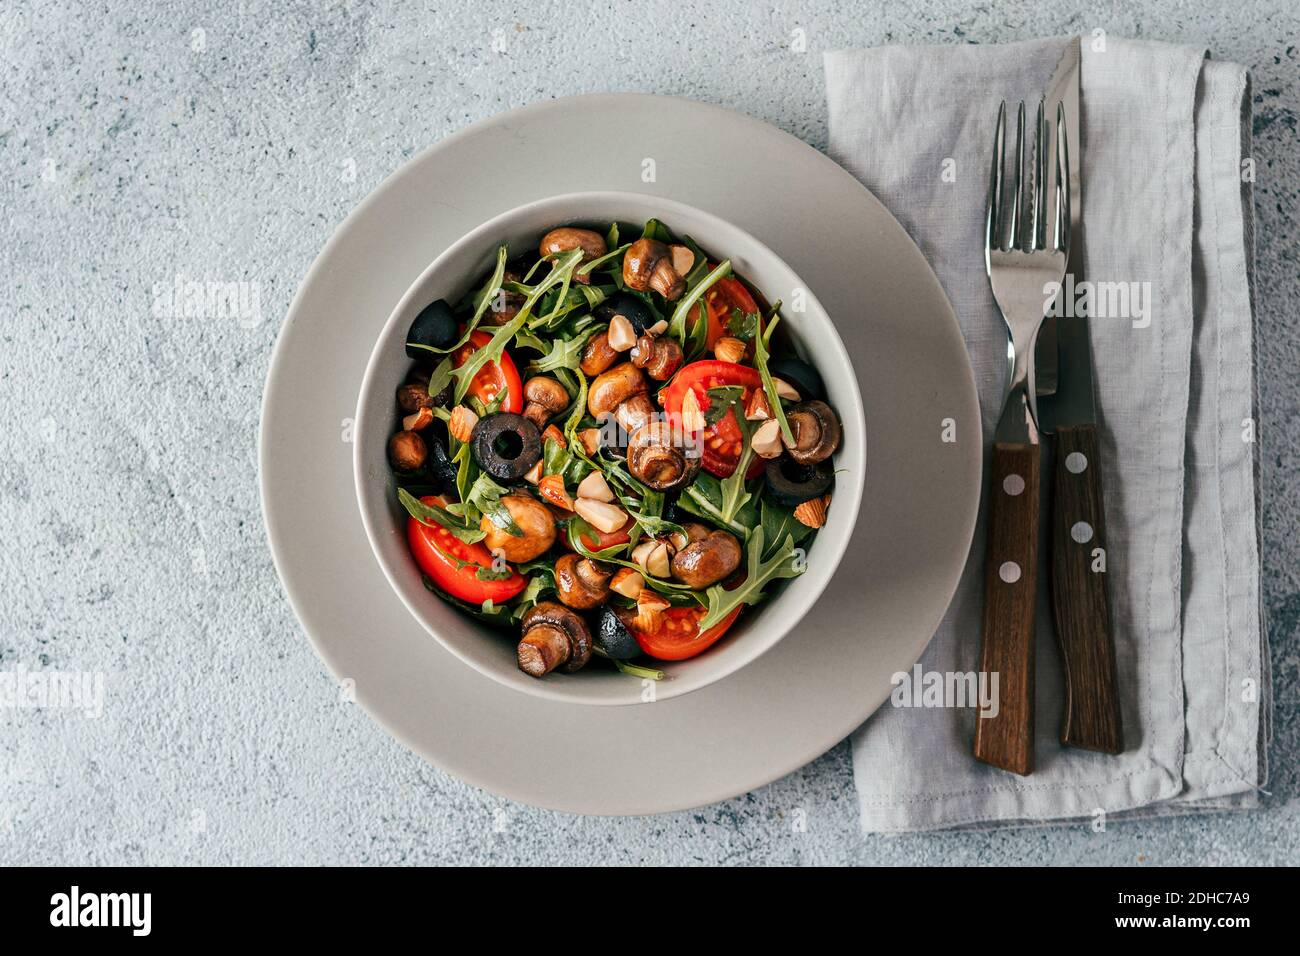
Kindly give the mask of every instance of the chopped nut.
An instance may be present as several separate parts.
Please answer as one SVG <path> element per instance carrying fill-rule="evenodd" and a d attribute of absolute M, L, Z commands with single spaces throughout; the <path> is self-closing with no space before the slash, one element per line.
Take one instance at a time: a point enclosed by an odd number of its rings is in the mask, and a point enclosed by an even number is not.
<path fill-rule="evenodd" d="M 432 410 L 427 407 L 422 407 L 413 413 L 403 418 L 403 429 L 406 431 L 419 431 L 425 428 L 432 423 L 434 416 Z"/>
<path fill-rule="evenodd" d="M 633 561 L 642 567 L 643 571 L 654 577 L 667 578 L 671 572 L 671 554 L 669 546 L 663 542 L 652 539 L 648 539 L 634 547 L 631 557 Z"/>
<path fill-rule="evenodd" d="M 452 411 L 448 425 L 448 431 L 450 436 L 463 443 L 469 442 L 473 430 L 479 419 L 477 414 L 471 409 L 464 405 L 458 405 Z"/>
<path fill-rule="evenodd" d="M 623 314 L 616 314 L 611 320 L 608 331 L 607 336 L 609 346 L 617 352 L 624 352 L 633 348 L 637 340 L 637 335 L 630 321 Z"/>
<path fill-rule="evenodd" d="M 586 453 L 590 456 L 597 454 L 600 448 L 600 430 L 596 428 L 587 428 L 578 432 L 578 437 Z"/>
<path fill-rule="evenodd" d="M 659 629 L 662 613 L 670 607 L 671 603 L 661 595 L 648 588 L 643 588 L 637 599 L 637 612 L 635 622 L 637 630 L 647 633 L 654 633 Z"/>
<path fill-rule="evenodd" d="M 687 275 L 693 267 L 695 262 L 695 255 L 686 245 L 670 245 L 671 261 L 676 272 L 683 277 Z"/>
<path fill-rule="evenodd" d="M 714 355 L 717 360 L 735 364 L 739 364 L 744 359 L 747 349 L 747 344 L 742 340 L 728 335 L 718 339 L 714 346 Z"/>
<path fill-rule="evenodd" d="M 552 424 L 547 426 L 541 433 L 541 439 L 544 445 L 548 440 L 554 442 L 561 448 L 567 448 L 567 442 L 563 434 L 558 427 Z"/>
<path fill-rule="evenodd" d="M 800 504 L 794 509 L 794 517 L 801 523 L 810 528 L 821 528 L 825 524 L 827 513 L 831 500 L 831 495 L 827 494 L 817 498 L 811 499 Z"/>
<path fill-rule="evenodd" d="M 646 329 L 647 333 L 653 336 L 659 336 L 668 330 L 669 326 L 668 320 L 661 319 Z"/>
<path fill-rule="evenodd" d="M 574 509 L 576 513 L 595 528 L 603 533 L 609 534 L 621 528 L 627 521 L 627 514 L 620 508 L 610 503 L 579 497 L 574 504 Z"/>
<path fill-rule="evenodd" d="M 641 573 L 629 568 L 620 568 L 613 576 L 609 583 L 610 589 L 632 600 L 636 600 L 642 592 L 644 585 L 644 580 Z"/>
<path fill-rule="evenodd" d="M 579 497 L 605 502 L 613 502 L 615 497 L 608 484 L 600 471 L 592 471 L 578 484 L 577 493 Z"/>
<path fill-rule="evenodd" d="M 772 417 L 772 410 L 764 389 L 756 387 L 752 392 L 745 408 L 745 419 L 752 421 L 766 420 Z"/>
<path fill-rule="evenodd" d="M 782 452 L 783 448 L 780 431 L 779 422 L 775 419 L 769 419 L 763 422 L 754 433 L 751 440 L 751 446 L 756 454 L 765 459 L 777 458 Z"/>
<path fill-rule="evenodd" d="M 701 431 L 706 427 L 707 422 L 698 402 L 694 389 L 688 388 L 683 397 L 681 415 L 681 428 L 683 432 L 690 434 Z"/>
<path fill-rule="evenodd" d="M 549 503 L 566 510 L 574 511 L 574 501 L 567 491 L 562 476 L 558 474 L 541 476 L 538 483 L 538 492 L 540 497 Z"/>
<path fill-rule="evenodd" d="M 779 378 L 773 377 L 772 381 L 775 387 L 778 397 L 784 400 L 795 402 L 800 401 L 800 394 L 792 385 Z"/>
<path fill-rule="evenodd" d="M 390 440 L 388 450 L 390 461 L 395 469 L 403 471 L 414 471 L 423 466 L 427 456 L 427 447 L 419 434 L 413 431 L 403 431 L 395 434 Z"/>
<path fill-rule="evenodd" d="M 664 539 L 671 547 L 674 551 L 680 551 L 688 547 L 691 541 L 688 535 L 681 531 L 674 531 L 665 536 Z"/>
<path fill-rule="evenodd" d="M 543 461 L 539 459 L 535 465 L 526 473 L 524 477 L 527 482 L 535 485 L 539 484 L 542 477 Z"/>

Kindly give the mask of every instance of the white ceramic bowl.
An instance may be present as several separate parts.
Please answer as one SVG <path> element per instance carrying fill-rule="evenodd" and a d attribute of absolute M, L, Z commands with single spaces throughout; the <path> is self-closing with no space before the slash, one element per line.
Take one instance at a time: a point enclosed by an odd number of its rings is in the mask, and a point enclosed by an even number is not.
<path fill-rule="evenodd" d="M 398 502 L 386 455 L 386 443 L 399 424 L 394 392 L 405 380 L 412 364 L 403 347 L 411 320 L 433 299 L 458 300 L 490 271 L 500 242 L 508 242 L 512 255 L 534 246 L 546 231 L 559 224 L 662 221 L 677 235 L 689 235 L 715 259 L 730 258 L 735 269 L 771 301 L 784 301 L 782 327 L 797 350 L 823 374 L 829 402 L 842 419 L 843 443 L 834 460 L 837 476 L 830 521 L 810 544 L 805 573 L 786 582 L 759 605 L 746 610 L 723 639 L 693 660 L 657 664 L 668 676 L 655 684 L 653 699 L 661 700 L 695 691 L 731 675 L 775 645 L 811 609 L 836 570 L 855 526 L 864 483 L 865 423 L 857 382 L 839 334 L 814 296 L 784 262 L 753 236 L 710 214 L 684 204 L 641 194 L 614 192 L 582 192 L 540 200 L 499 215 L 453 244 L 430 264 L 401 299 L 382 330 L 366 369 L 355 419 L 354 470 L 361 515 L 371 546 L 388 580 L 413 616 L 448 650 L 470 666 L 501 683 L 536 696 L 581 704 L 631 704 L 645 701 L 642 683 L 597 660 L 575 674 L 554 672 L 539 680 L 518 671 L 516 657 L 517 632 L 493 628 L 457 610 L 426 589 L 405 541 L 406 514 Z"/>

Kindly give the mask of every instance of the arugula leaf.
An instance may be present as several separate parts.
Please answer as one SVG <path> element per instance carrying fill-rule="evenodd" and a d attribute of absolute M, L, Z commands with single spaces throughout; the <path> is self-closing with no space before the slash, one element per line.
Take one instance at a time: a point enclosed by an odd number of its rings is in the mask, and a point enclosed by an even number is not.
<path fill-rule="evenodd" d="M 720 479 L 706 472 L 701 472 L 684 491 L 678 500 L 678 505 L 690 513 L 707 520 L 742 537 L 747 536 L 750 531 L 738 520 L 724 521 L 722 517 L 722 492 Z"/>
<path fill-rule="evenodd" d="M 485 533 L 476 526 L 471 526 L 464 518 L 438 506 L 424 503 L 402 488 L 398 488 L 398 498 L 409 514 L 426 527 L 441 526 L 465 543 L 477 543 L 485 537 Z"/>
<path fill-rule="evenodd" d="M 487 473 L 481 473 L 476 479 L 465 499 L 466 503 L 474 506 L 500 529 L 515 537 L 523 537 L 524 533 L 514 520 L 509 510 L 500 500 L 504 494 L 508 494 L 508 490 L 497 483 Z"/>
<path fill-rule="evenodd" d="M 611 251 L 579 267 L 576 271 L 575 275 L 587 275 L 625 253 L 630 244 L 614 247 L 607 242 L 607 246 Z M 600 302 L 588 303 L 593 306 Z"/>
<path fill-rule="evenodd" d="M 743 398 L 744 387 L 737 385 L 725 385 L 707 389 L 706 394 L 709 399 L 710 405 L 703 413 L 708 424 L 712 425 L 724 418 L 733 405 L 738 405 Z M 743 418 L 744 407 L 740 405 L 738 418 Z"/>
<path fill-rule="evenodd" d="M 747 546 L 747 576 L 744 582 L 732 591 L 727 591 L 720 585 L 714 585 L 707 590 L 708 608 L 698 625 L 701 634 L 720 623 L 737 607 L 756 604 L 763 598 L 763 588 L 773 580 L 795 577 L 803 573 L 804 568 L 796 568 L 793 537 L 789 535 L 769 560 L 763 560 L 764 533 L 761 525 L 754 529 Z"/>
<path fill-rule="evenodd" d="M 764 497 L 761 502 L 761 524 L 765 541 L 769 543 L 764 558 L 768 557 L 785 537 L 790 536 L 797 547 L 814 530 L 795 519 L 792 509 L 776 503 L 768 497 Z"/>
<path fill-rule="evenodd" d="M 633 569 L 641 573 L 646 586 L 671 598 L 688 599 L 698 604 L 704 604 L 704 598 L 701 592 L 686 585 L 654 577 L 633 561 L 620 557 L 620 553 L 631 548 L 631 542 L 613 546 L 597 552 L 587 547 L 583 539 L 587 535 L 596 536 L 596 531 L 583 519 L 576 515 L 568 520 L 567 531 L 568 541 L 579 554 L 591 559 Z"/>
<path fill-rule="evenodd" d="M 768 367 L 768 348 L 772 334 L 780 320 L 779 308 L 781 303 L 779 301 L 772 306 L 766 330 L 761 334 L 755 336 L 755 367 L 760 375 L 768 401 L 779 424 L 783 440 L 789 445 L 794 445 L 794 440 L 782 404 Z"/>
<path fill-rule="evenodd" d="M 723 261 L 693 288 L 685 294 L 677 304 L 670 322 L 669 335 L 681 342 L 687 341 L 687 319 L 696 303 L 700 301 L 705 292 L 719 280 L 729 275 L 731 271 L 731 260 Z"/>
<path fill-rule="evenodd" d="M 477 327 L 491 302 L 502 290 L 508 250 L 504 244 L 498 247 L 496 264 L 493 272 L 486 283 L 474 295 L 471 302 L 474 306 L 474 311 L 461 336 L 453 345 L 446 347 L 429 346 L 417 343 L 407 343 L 408 347 L 441 354 L 454 353 L 466 344 Z M 435 380 L 431 378 L 429 395 L 433 395 L 448 383 L 444 380 L 435 392 L 433 389 Z M 435 370 L 434 379 L 439 374 Z"/>
<path fill-rule="evenodd" d="M 751 341 L 758 333 L 760 314 L 756 312 L 747 314 L 737 307 L 733 307 L 727 326 L 728 335 L 746 341 Z"/>
<path fill-rule="evenodd" d="M 529 363 L 526 370 L 530 374 L 543 374 L 563 368 L 574 370 L 578 370 L 587 341 L 596 333 L 596 329 L 588 329 L 569 339 L 557 338 L 552 340 L 549 345 L 542 348 L 543 356 Z"/>
<path fill-rule="evenodd" d="M 647 238 L 670 244 L 674 242 L 674 238 L 671 233 L 663 223 L 656 218 L 652 218 L 645 223 L 641 238 Z"/>
<path fill-rule="evenodd" d="M 719 519 L 730 526 L 739 511 L 752 497 L 746 486 L 746 475 L 754 454 L 750 439 L 754 430 L 753 424 L 746 419 L 742 402 L 744 389 L 737 386 L 720 386 L 708 390 L 710 405 L 705 419 L 711 423 L 718 421 L 731 411 L 740 433 L 742 442 L 741 454 L 732 474 L 722 480 L 720 484 L 721 497 L 718 503 Z"/>

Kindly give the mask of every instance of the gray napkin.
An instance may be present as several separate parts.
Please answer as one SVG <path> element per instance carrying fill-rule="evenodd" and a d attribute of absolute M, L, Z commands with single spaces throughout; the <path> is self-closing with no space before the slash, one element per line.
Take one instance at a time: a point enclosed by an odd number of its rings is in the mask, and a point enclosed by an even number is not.
<path fill-rule="evenodd" d="M 884 705 L 851 739 L 864 831 L 889 832 L 1157 815 L 1254 806 L 1264 777 L 1269 693 L 1259 594 L 1251 270 L 1253 253 L 1248 75 L 1241 66 L 1209 61 L 1199 49 L 1097 36 L 1083 40 L 1082 83 L 1085 275 L 1089 280 L 1137 283 L 1127 318 L 1091 319 L 1109 548 L 1107 561 L 1127 749 L 1117 757 L 1059 746 L 1063 687 L 1050 617 L 1045 546 L 1039 571 L 1036 771 L 1026 779 L 977 763 L 970 753 L 977 713 L 971 708 Z M 829 53 L 826 58 L 831 155 L 864 182 L 901 221 L 933 264 L 962 324 L 979 388 L 987 451 L 1002 399 L 1006 335 L 982 269 L 982 235 L 989 160 L 998 101 L 1037 103 L 1066 41 L 1046 40 L 1003 46 L 898 47 Z M 942 625 L 920 663 L 922 672 L 975 672 L 979 653 L 984 529 L 982 516 L 965 574 Z"/>

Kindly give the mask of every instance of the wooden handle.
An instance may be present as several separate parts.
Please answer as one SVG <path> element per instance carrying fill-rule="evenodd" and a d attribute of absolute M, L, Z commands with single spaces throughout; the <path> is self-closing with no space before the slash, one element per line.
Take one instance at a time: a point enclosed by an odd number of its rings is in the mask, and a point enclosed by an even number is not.
<path fill-rule="evenodd" d="M 991 684 L 996 674 L 997 715 L 977 717 L 974 754 L 979 760 L 1024 776 L 1033 769 L 1035 633 L 1035 603 L 1039 506 L 1040 447 L 1036 444 L 994 444 L 992 457 L 985 579 L 985 599 L 980 670 Z"/>
<path fill-rule="evenodd" d="M 1058 428 L 1053 498 L 1052 539 L 1052 594 L 1056 631 L 1065 670 L 1066 702 L 1061 744 L 1117 754 L 1123 750 L 1120 703 L 1117 687 L 1114 643 L 1110 620 L 1106 568 L 1104 507 L 1101 490 L 1097 430 L 1095 425 Z"/>

